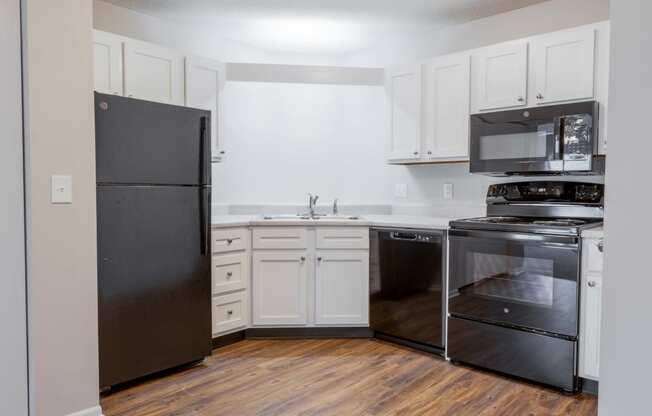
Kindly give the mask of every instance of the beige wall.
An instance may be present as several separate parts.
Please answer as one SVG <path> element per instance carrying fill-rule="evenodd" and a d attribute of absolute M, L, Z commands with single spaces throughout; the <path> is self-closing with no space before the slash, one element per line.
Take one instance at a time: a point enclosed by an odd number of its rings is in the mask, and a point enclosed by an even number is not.
<path fill-rule="evenodd" d="M 25 77 L 27 197 L 28 311 L 30 374 L 30 403 L 33 416 L 60 416 L 91 408 L 85 415 L 96 415 L 98 400 L 98 362 L 94 134 L 92 83 L 92 0 L 23 0 Z M 53 173 L 73 175 L 73 203 L 69 205 L 50 205 L 50 177 Z"/>
<path fill-rule="evenodd" d="M 650 156 L 652 152 L 649 123 L 650 97 L 652 93 L 652 55 L 650 51 L 652 4 L 649 0 L 612 0 L 610 4 L 611 18 L 611 61 L 609 134 L 614 140 L 609 140 L 606 179 L 605 242 L 605 264 L 603 288 L 599 416 L 652 415 L 652 402 L 649 398 L 652 363 L 649 357 L 652 346 L 652 334 L 650 330 L 652 281 L 650 270 L 650 224 L 645 219 L 649 218 L 652 199 L 650 192 Z"/>

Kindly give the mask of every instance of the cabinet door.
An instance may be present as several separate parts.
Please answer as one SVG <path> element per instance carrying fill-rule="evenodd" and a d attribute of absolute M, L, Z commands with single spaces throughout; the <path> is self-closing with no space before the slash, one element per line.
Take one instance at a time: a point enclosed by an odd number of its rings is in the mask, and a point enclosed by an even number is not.
<path fill-rule="evenodd" d="M 566 31 L 536 38 L 531 44 L 531 51 L 534 80 L 534 103 L 543 104 L 560 101 L 590 99 L 594 97 L 594 66 L 595 32 L 592 28 L 572 31 Z"/>
<path fill-rule="evenodd" d="M 600 360 L 600 338 L 601 316 L 602 282 L 602 274 L 590 272 L 585 274 L 583 281 L 582 293 L 581 330 L 581 352 L 579 373 L 581 377 L 598 380 L 599 375 Z"/>
<path fill-rule="evenodd" d="M 222 115 L 221 94 L 224 88 L 225 76 L 225 68 L 224 64 L 216 61 L 200 58 L 192 57 L 185 58 L 185 83 L 186 97 L 185 104 L 189 107 L 198 108 L 211 111 L 211 135 L 213 160 L 218 161 L 224 158 L 226 151 L 224 145 L 224 138 L 222 126 Z"/>
<path fill-rule="evenodd" d="M 419 159 L 421 150 L 421 70 L 420 65 L 416 65 L 390 69 L 386 72 L 386 86 L 389 145 L 389 160 L 400 160 Z"/>
<path fill-rule="evenodd" d="M 527 43 L 509 43 L 511 44 L 498 45 L 485 48 L 476 53 L 473 57 L 474 70 L 472 87 L 475 93 L 477 110 L 489 110 L 522 106 L 526 105 L 527 89 Z"/>
<path fill-rule="evenodd" d="M 124 83 L 126 96 L 146 100 L 170 104 L 184 105 L 184 60 L 182 55 L 173 50 L 143 42 L 128 39 L 124 44 Z"/>
<path fill-rule="evenodd" d="M 468 159 L 469 153 L 468 137 L 469 133 L 470 77 L 470 57 L 467 53 L 437 58 L 424 66 L 425 93 L 426 149 L 426 154 L 429 159 L 448 159 L 463 160 Z"/>
<path fill-rule="evenodd" d="M 361 324 L 368 324 L 369 274 L 369 254 L 367 250 L 342 252 L 319 250 L 316 259 L 316 324 L 323 324 L 351 325 Z"/>
<path fill-rule="evenodd" d="M 106 32 L 98 31 L 94 31 L 93 51 L 94 61 L 94 90 L 101 93 L 110 94 L 123 95 L 123 80 L 122 57 L 122 41 L 120 37 Z"/>
<path fill-rule="evenodd" d="M 256 251 L 253 255 L 253 325 L 305 325 L 307 321 L 307 285 L 309 266 L 309 260 L 305 251 L 301 250 L 289 251 Z"/>

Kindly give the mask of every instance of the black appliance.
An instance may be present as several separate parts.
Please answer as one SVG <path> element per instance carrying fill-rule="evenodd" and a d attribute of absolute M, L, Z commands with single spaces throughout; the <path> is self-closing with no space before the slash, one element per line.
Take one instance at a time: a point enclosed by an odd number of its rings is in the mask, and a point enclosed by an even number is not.
<path fill-rule="evenodd" d="M 581 231 L 602 224 L 604 188 L 602 184 L 548 181 L 544 182 L 522 182 L 490 185 L 487 198 L 488 217 L 451 221 L 449 235 L 449 309 L 447 355 L 451 359 L 554 386 L 570 392 L 577 391 L 577 355 L 578 347 Z"/>
<path fill-rule="evenodd" d="M 446 298 L 445 281 L 446 231 L 403 229 L 370 229 L 370 325 L 377 337 L 433 352 L 442 353 L 444 346 L 446 318 L 444 313 Z"/>
<path fill-rule="evenodd" d="M 97 200 L 99 350 L 100 385 L 102 389 L 162 370 L 200 360 L 211 354 L 211 329 L 210 210 L 211 192 L 210 155 L 210 112 L 110 95 L 95 93 Z"/>
<path fill-rule="evenodd" d="M 476 114 L 470 116 L 470 172 L 496 176 L 519 175 L 592 175 L 604 173 L 604 156 L 598 156 L 598 103 L 594 101 Z"/>

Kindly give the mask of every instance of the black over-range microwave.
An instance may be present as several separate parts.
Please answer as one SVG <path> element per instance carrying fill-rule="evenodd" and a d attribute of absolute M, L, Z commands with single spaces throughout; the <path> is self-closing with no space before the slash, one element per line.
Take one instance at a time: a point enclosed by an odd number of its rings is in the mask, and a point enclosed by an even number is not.
<path fill-rule="evenodd" d="M 496 176 L 519 175 L 598 175 L 604 173 L 604 156 L 598 156 L 598 103 L 594 101 L 476 114 L 470 117 L 470 172 Z"/>

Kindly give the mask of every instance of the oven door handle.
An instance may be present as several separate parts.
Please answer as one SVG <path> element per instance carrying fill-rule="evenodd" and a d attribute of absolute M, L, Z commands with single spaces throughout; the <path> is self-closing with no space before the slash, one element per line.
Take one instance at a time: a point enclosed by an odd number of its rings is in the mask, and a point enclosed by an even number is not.
<path fill-rule="evenodd" d="M 536 234 L 511 232 L 492 231 L 466 230 L 452 229 L 449 232 L 449 236 L 454 237 L 461 237 L 480 238 L 513 241 L 525 243 L 525 242 L 540 243 L 550 243 L 558 245 L 571 246 L 578 246 L 579 239 L 575 236 L 560 236 Z"/>

